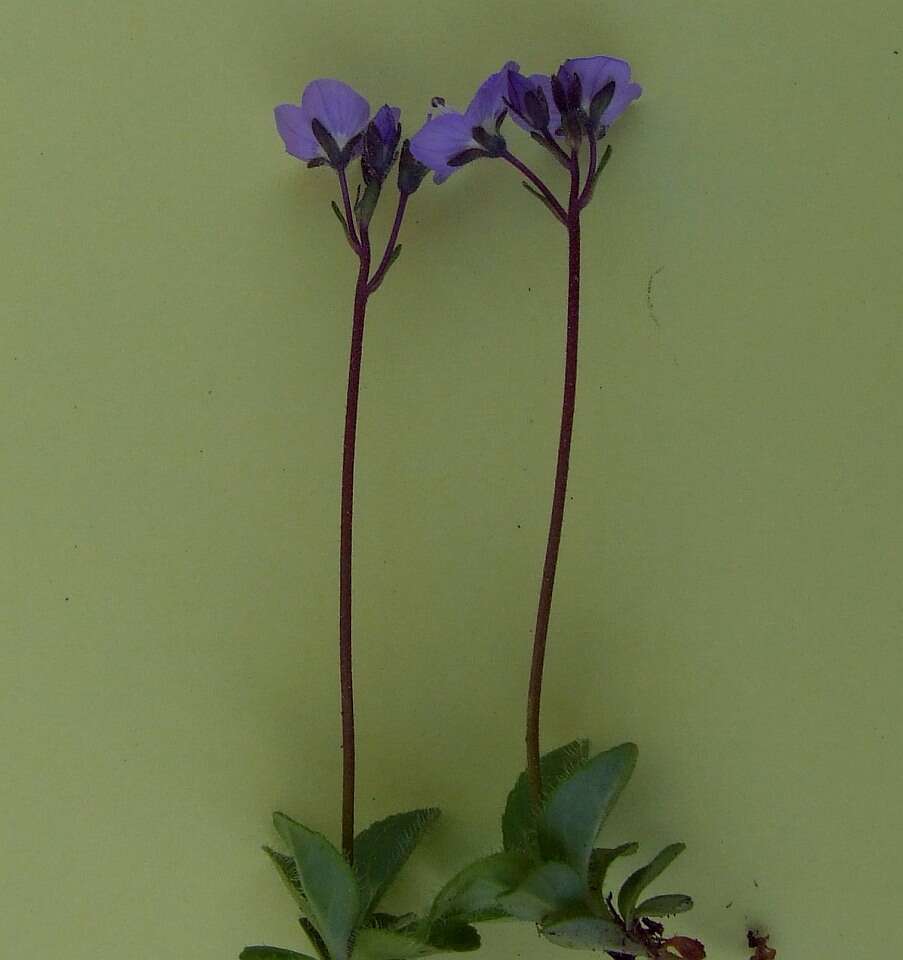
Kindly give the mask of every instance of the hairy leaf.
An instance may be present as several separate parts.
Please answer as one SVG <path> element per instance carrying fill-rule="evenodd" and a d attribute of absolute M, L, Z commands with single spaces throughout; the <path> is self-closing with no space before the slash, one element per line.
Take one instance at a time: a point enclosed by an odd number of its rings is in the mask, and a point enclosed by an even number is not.
<path fill-rule="evenodd" d="M 476 928 L 468 924 L 452 920 L 440 920 L 436 922 L 428 922 L 427 939 L 437 952 L 467 952 L 479 949 L 482 941 Z"/>
<path fill-rule="evenodd" d="M 359 896 L 353 873 L 343 857 L 327 839 L 281 813 L 275 813 L 274 818 L 275 827 L 291 850 L 298 870 L 298 875 L 308 903 L 310 917 L 325 942 L 332 960 L 349 960 L 349 939 L 359 912 Z"/>
<path fill-rule="evenodd" d="M 527 854 L 536 859 L 540 858 L 537 836 L 537 826 L 531 803 L 529 783 L 527 773 L 522 771 L 508 797 L 506 807 L 502 820 L 503 846 L 506 851 L 517 850 Z M 544 797 L 548 798 L 558 785 L 570 776 L 587 761 L 589 753 L 589 742 L 585 739 L 579 739 L 541 756 L 540 765 Z"/>
<path fill-rule="evenodd" d="M 498 906 L 498 898 L 518 885 L 530 870 L 531 862 L 524 854 L 514 851 L 488 856 L 467 866 L 448 882 L 435 898 L 430 915 L 432 921 L 454 920 L 464 923 L 498 919 L 508 915 Z"/>
<path fill-rule="evenodd" d="M 623 954 L 636 955 L 644 952 L 640 946 L 632 941 L 618 924 L 606 919 L 590 915 L 571 915 L 542 924 L 540 931 L 545 938 L 560 946 L 575 949 L 598 951 L 614 950 Z"/>
<path fill-rule="evenodd" d="M 515 890 L 499 898 L 499 904 L 510 915 L 519 919 L 539 922 L 551 914 L 586 909 L 586 888 L 583 881 L 569 865 L 557 862 L 548 862 L 532 870 Z"/>
<path fill-rule="evenodd" d="M 595 756 L 558 785 L 546 803 L 539 825 L 540 845 L 545 859 L 566 861 L 583 878 L 587 878 L 590 856 L 596 836 L 635 768 L 638 750 L 634 743 L 625 743 Z"/>
<path fill-rule="evenodd" d="M 613 861 L 622 856 L 631 856 L 637 852 L 639 845 L 635 842 L 629 842 L 614 848 L 594 848 L 591 853 L 588 870 L 588 885 L 591 891 L 602 897 L 603 893 L 603 885 L 608 869 Z"/>
<path fill-rule="evenodd" d="M 268 846 L 262 847 L 275 866 L 279 874 L 298 907 L 306 914 L 309 909 L 298 874 L 294 859 L 290 856 L 282 853 Z"/>
<path fill-rule="evenodd" d="M 694 904 L 691 897 L 681 894 L 668 894 L 650 898 L 637 905 L 634 910 L 634 915 L 638 917 L 664 917 L 671 916 L 686 912 L 692 909 Z"/>
<path fill-rule="evenodd" d="M 438 808 L 426 808 L 393 815 L 372 824 L 354 839 L 354 871 L 360 891 L 360 916 L 361 920 L 374 909 L 415 847 L 426 827 L 440 816 Z"/>
<path fill-rule="evenodd" d="M 664 848 L 650 863 L 631 874 L 623 884 L 618 896 L 618 906 L 621 914 L 626 923 L 630 924 L 636 914 L 635 907 L 640 895 L 673 861 L 677 856 L 685 850 L 685 843 L 675 843 Z"/>
<path fill-rule="evenodd" d="M 372 928 L 365 928 L 358 931 L 354 939 L 353 956 L 357 960 L 406 960 L 410 958 L 423 957 L 435 952 L 434 948 L 422 939 L 402 932 Z"/>

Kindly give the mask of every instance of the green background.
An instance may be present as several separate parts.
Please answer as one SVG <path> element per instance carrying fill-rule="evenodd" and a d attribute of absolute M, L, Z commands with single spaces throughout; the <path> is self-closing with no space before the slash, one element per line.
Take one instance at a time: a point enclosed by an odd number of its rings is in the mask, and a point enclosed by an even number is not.
<path fill-rule="evenodd" d="M 269 812 L 280 807 L 337 839 L 340 765 L 336 651 L 338 467 L 354 263 L 328 207 L 335 188 L 327 171 L 308 171 L 283 153 L 270 112 L 317 76 L 339 76 L 417 125 L 432 94 L 463 106 L 482 78 L 512 56 L 529 71 L 552 70 L 566 56 L 606 53 L 629 58 L 645 95 L 611 131 L 615 154 L 584 224 L 584 309 L 572 483 L 550 640 L 543 729 L 545 747 L 587 734 L 599 750 L 627 738 L 640 743 L 640 767 L 606 833 L 611 842 L 639 838 L 645 855 L 678 838 L 689 848 L 656 891 L 686 890 L 699 906 L 674 928 L 705 939 L 711 957 L 742 958 L 747 923 L 767 925 L 782 958 L 881 955 L 900 909 L 901 807 L 901 302 L 903 8 L 894 2 L 485 2 L 51 2 L 6 0 L 0 51 L 2 552 L 0 907 L 6 957 L 223 959 L 260 940 L 308 949 L 260 843 L 273 840 Z M 447 815 L 418 852 L 393 904 L 421 907 L 456 867 L 499 844 L 497 816 L 521 760 L 522 705 L 557 434 L 563 324 L 564 236 L 506 166 L 486 160 L 415 196 L 401 258 L 370 308 L 361 403 L 356 560 L 360 821 L 437 802 Z M 485 927 L 486 958 L 562 956 L 527 925 Z M 552 177 L 551 161 L 511 128 L 519 151 Z"/>

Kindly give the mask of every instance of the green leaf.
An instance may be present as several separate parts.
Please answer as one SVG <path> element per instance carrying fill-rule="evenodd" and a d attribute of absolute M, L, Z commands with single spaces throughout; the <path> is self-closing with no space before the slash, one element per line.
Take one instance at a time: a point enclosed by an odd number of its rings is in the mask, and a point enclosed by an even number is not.
<path fill-rule="evenodd" d="M 345 236 L 349 243 L 351 243 L 351 237 L 347 221 L 334 200 L 331 204 L 332 209 L 340 223 L 343 229 Z"/>
<path fill-rule="evenodd" d="M 402 249 L 402 245 L 398 243 L 394 248 L 387 262 L 387 271 L 396 262 L 401 253 Z"/>
<path fill-rule="evenodd" d="M 499 897 L 499 903 L 508 914 L 519 919 L 537 922 L 551 914 L 586 909 L 586 889 L 580 876 L 567 864 L 556 862 L 547 862 L 531 871 L 518 887 L 509 893 Z"/>
<path fill-rule="evenodd" d="M 274 816 L 274 826 L 291 850 L 296 864 L 300 881 L 309 906 L 309 915 L 323 939 L 333 960 L 348 960 L 350 939 L 359 911 L 359 895 L 352 870 L 338 851 L 325 837 L 312 831 L 278 811 Z"/>
<path fill-rule="evenodd" d="M 411 936 L 403 932 L 372 928 L 359 929 L 355 937 L 352 955 L 355 960 L 362 958 L 369 960 L 407 960 L 413 958 L 426 956 L 437 951 L 432 946 L 419 937 Z"/>
<path fill-rule="evenodd" d="M 331 960 L 326 945 L 317 929 L 308 917 L 302 915 L 297 919 L 300 925 L 311 942 L 317 954 L 318 960 Z"/>
<path fill-rule="evenodd" d="M 625 922 L 630 924 L 636 914 L 635 909 L 639 896 L 673 861 L 677 856 L 685 850 L 685 843 L 675 843 L 664 848 L 650 863 L 631 874 L 623 884 L 619 893 L 618 900 L 619 910 Z"/>
<path fill-rule="evenodd" d="M 552 214 L 559 222 L 566 223 L 563 219 L 550 200 L 537 190 L 532 187 L 527 181 L 522 181 L 522 185 L 525 189 L 539 200 Z"/>
<path fill-rule="evenodd" d="M 631 775 L 635 766 L 638 752 L 635 743 L 625 743 L 600 754 L 590 760 L 557 786 L 547 802 L 539 826 L 540 845 L 547 860 L 559 859 L 569 863 L 581 877 L 587 877 L 590 856 L 595 838 Z"/>
<path fill-rule="evenodd" d="M 309 906 L 303 892 L 295 863 L 292 857 L 275 850 L 267 845 L 262 847 L 275 866 L 279 874 L 298 907 L 306 914 L 309 910 Z"/>
<path fill-rule="evenodd" d="M 427 920 L 421 920 L 400 931 L 370 928 L 360 929 L 355 937 L 352 954 L 353 960 L 409 960 L 438 953 L 471 951 L 480 947 L 480 937 L 475 928 L 466 924 L 446 922 L 431 923 Z"/>
<path fill-rule="evenodd" d="M 588 885 L 590 890 L 602 897 L 604 880 L 611 863 L 618 858 L 624 856 L 633 856 L 640 846 L 635 842 L 629 842 L 614 848 L 597 848 L 592 850 L 588 870 Z"/>
<path fill-rule="evenodd" d="M 498 906 L 498 897 L 516 887 L 531 869 L 531 862 L 524 854 L 513 851 L 491 855 L 468 865 L 447 883 L 435 898 L 430 915 L 431 921 L 454 920 L 461 922 L 475 922 L 502 918 L 508 915 Z"/>
<path fill-rule="evenodd" d="M 634 915 L 638 917 L 666 917 L 686 912 L 692 909 L 694 904 L 691 897 L 681 894 L 669 894 L 649 898 L 635 907 Z"/>
<path fill-rule="evenodd" d="M 589 203 L 593 196 L 597 185 L 602 173 L 610 159 L 612 151 L 611 145 L 609 144 L 598 161 L 596 170 L 591 181 L 585 191 L 583 206 Z"/>
<path fill-rule="evenodd" d="M 502 820 L 503 846 L 506 851 L 517 850 L 539 859 L 536 821 L 532 808 L 527 774 L 523 771 L 518 778 L 508 797 L 505 811 Z M 541 757 L 540 766 L 544 794 L 547 799 L 557 786 L 587 761 L 589 752 L 589 741 L 580 738 Z"/>
<path fill-rule="evenodd" d="M 393 815 L 372 824 L 354 839 L 354 871 L 360 892 L 360 921 L 374 909 L 413 850 L 426 827 L 440 816 L 438 808 L 426 808 Z"/>
<path fill-rule="evenodd" d="M 480 934 L 473 926 L 459 921 L 441 920 L 437 922 L 429 923 L 427 931 L 428 942 L 439 952 L 467 952 L 479 949 L 481 942 Z"/>
<path fill-rule="evenodd" d="M 314 960 L 308 956 L 285 948 L 262 945 L 246 947 L 240 954 L 240 960 Z"/>
<path fill-rule="evenodd" d="M 554 920 L 542 925 L 540 929 L 541 934 L 556 945 L 569 948 L 599 951 L 614 950 L 625 954 L 636 955 L 643 952 L 641 947 L 633 942 L 617 924 L 609 920 L 589 915 L 577 915 Z"/>

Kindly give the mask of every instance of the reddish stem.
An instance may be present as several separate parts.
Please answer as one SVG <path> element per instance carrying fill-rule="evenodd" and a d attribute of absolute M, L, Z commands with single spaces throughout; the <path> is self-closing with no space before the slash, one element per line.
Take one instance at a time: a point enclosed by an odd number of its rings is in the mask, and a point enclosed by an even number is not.
<path fill-rule="evenodd" d="M 380 285 L 391 263 L 397 240 L 404 216 L 409 193 L 399 192 L 399 199 L 394 220 L 382 259 L 368 286 L 368 293 L 373 293 Z"/>
<path fill-rule="evenodd" d="M 518 158 L 506 149 L 501 156 L 514 167 L 533 184 L 546 200 L 549 206 L 561 222 L 567 224 L 566 212 L 552 192 L 545 183 L 537 174 Z"/>
<path fill-rule="evenodd" d="M 360 266 L 355 291 L 346 403 L 341 490 L 340 579 L 339 641 L 343 758 L 342 799 L 342 850 L 349 863 L 353 860 L 355 770 L 355 746 L 352 653 L 352 543 L 354 468 L 358 404 L 366 307 L 369 295 L 368 286 L 371 253 L 367 228 L 361 225 L 359 247 Z"/>
<path fill-rule="evenodd" d="M 575 151 L 571 157 L 571 186 L 565 223 L 568 231 L 568 284 L 564 384 L 558 453 L 548 537 L 537 611 L 528 695 L 526 731 L 527 771 L 533 807 L 538 812 L 542 806 L 542 781 L 540 763 L 539 726 L 543 671 L 552 600 L 565 508 L 571 442 L 575 407 L 578 348 L 580 270 L 580 176 L 578 159 Z"/>

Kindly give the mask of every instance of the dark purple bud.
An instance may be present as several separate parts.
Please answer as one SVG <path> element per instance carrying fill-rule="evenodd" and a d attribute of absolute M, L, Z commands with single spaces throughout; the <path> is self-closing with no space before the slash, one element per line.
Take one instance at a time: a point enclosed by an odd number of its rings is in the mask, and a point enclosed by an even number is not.
<path fill-rule="evenodd" d="M 399 122 L 400 109 L 383 105 L 368 125 L 364 134 L 362 160 L 362 172 L 366 183 L 375 182 L 383 183 L 396 158 L 401 129 Z"/>
<path fill-rule="evenodd" d="M 549 108 L 545 93 L 541 87 L 537 86 L 525 95 L 525 107 L 527 111 L 527 118 L 537 131 L 544 133 L 548 130 L 550 115 Z"/>
<path fill-rule="evenodd" d="M 330 165 L 338 169 L 343 167 L 348 164 L 342 162 L 342 152 L 333 137 L 322 123 L 318 119 L 314 118 L 311 122 L 311 129 L 317 141 L 324 152 Z"/>
<path fill-rule="evenodd" d="M 508 103 L 510 108 L 533 129 L 541 133 L 547 133 L 550 117 L 548 103 L 545 92 L 541 86 L 518 73 L 511 71 L 508 75 Z"/>
<path fill-rule="evenodd" d="M 398 171 L 398 189 L 403 194 L 411 194 L 418 189 L 429 169 L 426 165 L 418 161 L 410 151 L 410 140 L 406 139 L 401 148 Z"/>
<path fill-rule="evenodd" d="M 496 132 L 495 134 L 489 132 L 480 126 L 474 126 L 471 131 L 473 139 L 483 148 L 482 154 L 491 157 L 498 157 L 503 155 L 507 148 L 505 138 Z"/>
<path fill-rule="evenodd" d="M 554 101 L 561 117 L 561 131 L 573 147 L 578 147 L 588 122 L 582 106 L 582 82 L 578 73 L 569 69 L 566 65 L 562 65 L 554 76 L 550 77 Z"/>
<path fill-rule="evenodd" d="M 616 84 L 613 79 L 600 89 L 593 97 L 590 103 L 589 120 L 589 130 L 591 134 L 599 134 L 601 117 L 612 101 L 616 90 Z"/>

